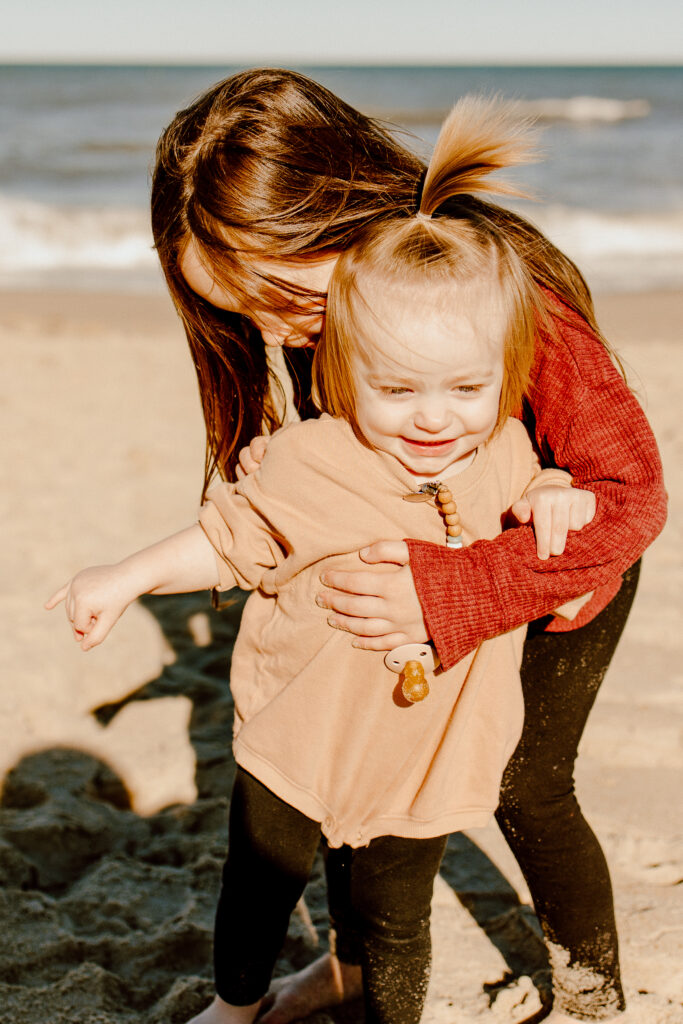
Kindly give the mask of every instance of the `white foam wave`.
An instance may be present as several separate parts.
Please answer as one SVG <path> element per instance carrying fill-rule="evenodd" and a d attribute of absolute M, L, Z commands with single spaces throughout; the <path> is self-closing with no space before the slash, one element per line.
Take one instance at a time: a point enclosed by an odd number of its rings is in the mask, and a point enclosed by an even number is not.
<path fill-rule="evenodd" d="M 28 283 L 34 274 L 43 279 L 52 272 L 62 275 L 67 271 L 110 272 L 138 270 L 151 271 L 157 260 L 152 249 L 152 239 L 148 212 L 139 209 L 124 207 L 101 208 L 56 206 L 23 199 L 0 196 L 0 281 L 7 284 Z"/>
<path fill-rule="evenodd" d="M 644 99 L 621 100 L 616 98 L 585 96 L 578 96 L 558 98 L 540 98 L 532 100 L 520 100 L 515 104 L 521 112 L 544 122 L 568 122 L 576 124 L 612 124 L 627 120 L 647 117 L 651 111 L 651 104 Z M 438 107 L 416 108 L 369 108 L 368 112 L 397 124 L 415 126 L 440 125 L 448 114 L 450 107 Z"/>
<path fill-rule="evenodd" d="M 0 287 L 38 288 L 48 285 L 83 288 L 98 287 L 156 289 L 160 286 L 160 273 L 153 249 L 148 213 L 145 209 L 127 208 L 63 207 L 0 196 Z M 615 290 L 680 287 L 683 283 L 683 210 L 657 214 L 610 214 L 561 206 L 525 206 L 523 214 L 533 220 L 543 232 L 578 264 L 595 290 Z"/>
<path fill-rule="evenodd" d="M 576 96 L 567 98 L 544 98 L 521 102 L 520 106 L 527 113 L 543 121 L 567 121 L 575 123 L 613 123 L 648 116 L 651 110 L 650 103 L 644 99 L 622 100 L 612 98 L 585 96 Z"/>
<path fill-rule="evenodd" d="M 544 233 L 580 267 L 592 288 L 598 291 L 644 290 L 650 288 L 680 288 L 683 284 L 683 211 L 654 214 L 609 214 L 550 205 L 544 209 L 525 212 Z"/>

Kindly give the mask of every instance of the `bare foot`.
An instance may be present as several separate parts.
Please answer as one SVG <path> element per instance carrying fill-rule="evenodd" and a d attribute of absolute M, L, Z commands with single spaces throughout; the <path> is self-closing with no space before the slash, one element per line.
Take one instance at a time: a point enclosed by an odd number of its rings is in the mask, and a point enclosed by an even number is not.
<path fill-rule="evenodd" d="M 261 1005 L 261 1000 L 247 1006 L 234 1006 L 223 1001 L 217 994 L 212 1003 L 199 1014 L 193 1017 L 187 1024 L 252 1024 Z"/>
<path fill-rule="evenodd" d="M 299 972 L 275 980 L 262 1002 L 262 1015 L 258 1017 L 259 1024 L 286 1024 L 304 1019 L 316 1011 L 332 1005 L 357 998 L 362 995 L 362 976 L 360 966 L 345 964 L 329 953 L 319 958 Z"/>

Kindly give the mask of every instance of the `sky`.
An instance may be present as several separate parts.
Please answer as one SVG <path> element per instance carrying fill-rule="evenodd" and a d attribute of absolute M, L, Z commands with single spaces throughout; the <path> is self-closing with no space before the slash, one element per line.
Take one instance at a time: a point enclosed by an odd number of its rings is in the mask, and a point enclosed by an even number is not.
<path fill-rule="evenodd" d="M 683 63 L 683 4 L 678 0 L 415 0 L 195 0 L 109 0 L 101 5 L 90 0 L 4 0 L 0 62 L 264 63 L 582 63 Z"/>

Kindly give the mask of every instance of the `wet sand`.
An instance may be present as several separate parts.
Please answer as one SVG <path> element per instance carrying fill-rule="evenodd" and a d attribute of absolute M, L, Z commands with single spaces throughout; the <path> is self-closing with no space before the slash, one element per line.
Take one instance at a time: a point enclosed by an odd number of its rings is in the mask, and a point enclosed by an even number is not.
<path fill-rule="evenodd" d="M 0 1001 L 7 1024 L 181 1024 L 211 998 L 211 927 L 226 838 L 226 806 L 234 766 L 229 753 L 231 710 L 227 668 L 240 608 L 214 613 L 205 595 L 145 599 L 128 611 L 103 647 L 84 656 L 69 637 L 61 610 L 47 614 L 41 604 L 73 571 L 87 564 L 113 560 L 194 519 L 203 467 L 203 429 L 194 375 L 182 332 L 166 297 L 4 293 L 0 305 L 0 414 L 7 479 L 2 495 L 2 700 L 0 704 L 0 860 L 1 902 Z M 580 799 L 606 851 L 613 875 L 630 1024 L 673 1024 L 682 1020 L 681 819 L 683 780 L 681 748 L 683 633 L 680 626 L 683 535 L 682 498 L 683 292 L 600 297 L 600 322 L 624 358 L 662 448 L 671 500 L 670 521 L 647 555 L 636 605 L 584 736 L 577 776 Z M 524 1020 L 536 1010 L 549 981 L 545 952 L 519 869 L 493 826 L 451 840 L 434 899 L 434 972 L 424 1024 L 468 1024 Z M 319 865 L 305 895 L 308 913 L 295 914 L 277 972 L 304 966 L 326 945 L 325 895 Z M 354 1006 L 310 1018 L 320 1024 L 360 1024 L 363 1009 Z"/>

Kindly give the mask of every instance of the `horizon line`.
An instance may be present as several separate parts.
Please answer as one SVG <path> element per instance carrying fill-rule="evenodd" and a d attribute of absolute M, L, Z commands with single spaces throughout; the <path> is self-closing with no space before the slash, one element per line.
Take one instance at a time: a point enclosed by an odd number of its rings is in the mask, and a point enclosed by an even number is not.
<path fill-rule="evenodd" d="M 241 68 L 254 67 L 277 67 L 346 68 L 355 67 L 416 68 L 485 68 L 489 67 L 560 68 L 683 68 L 683 58 L 606 58 L 602 60 L 595 58 L 564 58 L 549 62 L 531 58 L 501 59 L 492 58 L 459 60 L 402 58 L 398 59 L 342 58 L 315 60 L 290 57 L 285 63 L 280 59 L 272 59 L 265 56 L 246 58 L 212 58 L 192 59 L 167 57 L 131 58 L 108 57 L 104 58 L 60 57 L 41 58 L 36 56 L 18 57 L 8 57 L 0 55 L 0 66 L 53 67 L 65 66 L 102 67 L 176 67 L 194 68 L 232 66 Z"/>

